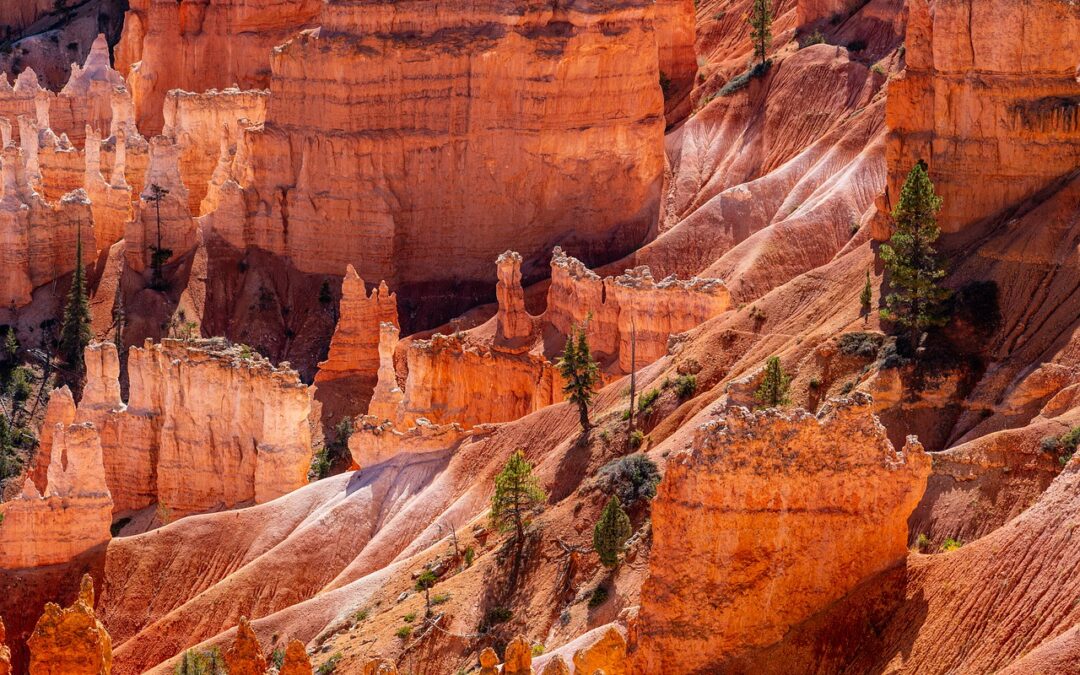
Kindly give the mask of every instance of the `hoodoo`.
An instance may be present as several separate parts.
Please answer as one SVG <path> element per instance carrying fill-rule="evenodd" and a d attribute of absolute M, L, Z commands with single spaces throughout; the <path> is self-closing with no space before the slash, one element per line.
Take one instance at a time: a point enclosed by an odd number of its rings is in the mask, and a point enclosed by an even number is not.
<path fill-rule="evenodd" d="M 0 5 L 0 674 L 318 674 L 691 675 L 702 673 L 1065 673 L 1080 663 L 1076 525 L 1080 439 L 1080 10 L 1072 0 L 498 0 L 31 0 Z"/>

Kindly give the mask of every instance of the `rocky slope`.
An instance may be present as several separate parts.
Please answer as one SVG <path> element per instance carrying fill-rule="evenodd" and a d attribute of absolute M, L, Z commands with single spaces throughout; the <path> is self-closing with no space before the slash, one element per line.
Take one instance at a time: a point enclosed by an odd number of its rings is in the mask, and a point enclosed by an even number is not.
<path fill-rule="evenodd" d="M 82 569 L 99 576 L 101 599 L 74 603 L 92 641 L 111 634 L 113 673 L 172 672 L 187 650 L 220 649 L 235 672 L 262 672 L 279 649 L 285 673 L 335 666 L 338 672 L 534 672 L 1067 672 L 1078 659 L 1072 524 L 1077 466 L 1066 441 L 1080 424 L 1077 264 L 1080 200 L 1075 172 L 1078 14 L 1057 0 L 975 6 L 951 0 L 779 0 L 770 68 L 743 79 L 750 51 L 745 0 L 647 3 L 415 3 L 133 2 L 119 59 L 133 96 L 97 60 L 76 73 L 100 73 L 68 106 L 24 77 L 0 101 L 22 119 L 4 156 L 5 252 L 17 273 L 2 279 L 23 338 L 48 315 L 49 284 L 69 271 L 72 224 L 54 214 L 68 192 L 82 187 L 93 235 L 94 330 L 105 334 L 115 309 L 125 310 L 124 344 L 172 332 L 185 338 L 129 349 L 125 367 L 113 347 L 91 348 L 83 400 L 57 389 L 25 498 L 4 503 L 0 615 L 9 620 L 15 669 L 38 658 L 29 634 L 44 599 L 70 604 Z M 917 363 L 903 358 L 875 311 L 888 289 L 878 253 L 902 176 L 923 158 L 942 195 L 953 322 L 931 334 Z M 662 476 L 655 498 L 625 499 L 631 534 L 617 569 L 604 568 L 592 551 L 592 528 L 628 466 L 646 456 Z M 546 493 L 518 548 L 487 519 L 497 472 L 520 449 Z M 553 366 L 572 327 L 583 323 L 603 368 L 586 434 Z M 356 469 L 307 484 L 311 418 L 331 422 L 363 412 L 347 445 Z M 776 355 L 790 376 L 790 409 L 751 412 L 766 359 Z M 100 434 L 100 494 L 76 490 L 44 521 L 57 485 L 82 484 L 64 457 L 91 453 Z M 171 189 L 160 210 L 169 249 L 165 289 L 149 288 L 149 249 L 158 223 L 150 183 Z M 280 360 L 298 355 L 299 373 L 220 340 L 192 340 L 193 333 L 230 335 Z M 48 271 L 35 279 L 23 230 L 61 243 L 32 258 Z M 640 405 L 632 434 L 628 418 L 631 370 Z M 425 570 L 435 580 L 430 603 L 416 584 Z M 49 658 L 81 657 L 85 650 L 48 648 Z M 51 131 L 85 118 L 78 136 Z M 138 517 L 108 536 L 109 519 Z M 199 91 L 165 95 L 177 83 Z"/>

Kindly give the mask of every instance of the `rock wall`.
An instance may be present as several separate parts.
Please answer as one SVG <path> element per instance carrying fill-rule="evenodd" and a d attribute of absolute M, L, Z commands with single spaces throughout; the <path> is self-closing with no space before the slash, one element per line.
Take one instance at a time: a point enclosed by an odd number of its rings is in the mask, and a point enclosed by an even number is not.
<path fill-rule="evenodd" d="M 92 345 L 86 350 L 87 386 L 77 412 L 77 420 L 92 419 L 102 430 L 106 478 L 113 489 L 116 514 L 136 510 L 157 502 L 176 516 L 213 509 L 269 501 L 306 484 L 312 451 L 308 418 L 311 403 L 308 390 L 289 366 L 275 367 L 260 357 L 219 339 L 185 342 L 169 339 L 158 345 L 148 340 L 143 348 L 131 348 L 128 355 L 129 395 L 127 405 L 120 399 L 119 364 L 115 347 L 111 343 Z"/>
<path fill-rule="evenodd" d="M 167 92 L 174 89 L 196 92 L 238 86 L 243 89 L 262 89 L 269 83 L 271 54 L 275 47 L 315 21 L 322 5 L 321 0 L 221 0 L 210 3 L 199 0 L 183 0 L 169 3 L 150 0 L 132 0 L 125 18 L 122 38 L 116 49 L 116 68 L 127 76 L 134 95 L 139 127 L 149 135 L 158 134 L 164 126 L 163 107 Z"/>
<path fill-rule="evenodd" d="M 84 264 L 92 264 L 96 255 L 92 213 L 89 199 L 85 191 L 79 190 L 68 194 L 56 204 L 47 203 L 34 189 L 30 181 L 33 165 L 23 153 L 12 144 L 3 149 L 1 159 L 3 192 L 0 200 L 0 258 L 5 273 L 0 276 L 0 305 L 20 307 L 30 303 L 32 290 L 74 270 L 77 237 L 82 234 Z"/>
<path fill-rule="evenodd" d="M 176 89 L 167 93 L 164 103 L 164 127 L 162 134 L 172 139 L 179 149 L 179 161 L 183 183 L 187 186 L 189 197 L 189 211 L 198 215 L 210 181 L 221 156 L 223 140 L 236 139 L 241 132 L 241 125 L 260 124 L 264 121 L 269 92 L 265 90 L 241 90 L 234 87 L 221 90 L 213 89 L 200 94 Z"/>
<path fill-rule="evenodd" d="M 927 0 L 913 0 L 909 5 L 905 74 L 890 81 L 887 103 L 889 190 L 879 206 L 889 211 L 897 201 L 904 178 L 915 162 L 925 160 L 944 205 L 938 220 L 944 232 L 954 232 L 1024 200 L 1076 169 L 1080 134 L 1080 85 L 1075 78 L 1080 46 L 1080 14 L 1071 3 L 1054 0 L 968 2 L 964 0 L 937 0 L 931 9 Z M 889 237 L 887 224 L 874 231 L 880 240 Z"/>
<path fill-rule="evenodd" d="M 428 340 L 412 340 L 406 352 L 408 376 L 405 385 L 400 420 L 407 424 L 426 418 L 437 423 L 455 422 L 468 426 L 489 422 L 510 421 L 562 400 L 562 379 L 551 362 L 536 352 L 515 353 L 465 340 L 462 336 L 437 334 Z"/>
<path fill-rule="evenodd" d="M 526 279 L 538 278 L 539 258 L 559 241 L 591 260 L 615 258 L 638 244 L 657 217 L 663 169 L 663 117 L 652 3 L 636 0 L 606 11 L 572 0 L 546 6 L 451 4 L 433 16 L 428 3 L 412 2 L 326 3 L 317 30 L 306 31 L 274 51 L 266 125 L 247 131 L 250 163 L 243 219 L 206 217 L 227 241 L 283 254 L 302 271 L 333 274 L 352 263 L 363 278 L 384 279 L 401 295 L 416 299 L 438 295 L 453 283 L 459 298 L 478 288 L 489 294 L 490 261 L 509 246 L 523 254 Z"/>
<path fill-rule="evenodd" d="M 342 282 L 339 315 L 326 360 L 319 363 L 315 381 L 320 400 L 335 411 L 333 419 L 343 414 L 355 415 L 365 410 L 376 383 L 380 365 L 380 327 L 381 323 L 398 324 L 397 296 L 389 290 L 384 282 L 368 293 L 364 280 L 360 278 L 353 266 L 348 265 Z"/>
<path fill-rule="evenodd" d="M 109 675 L 112 667 L 112 647 L 109 633 L 95 615 L 93 579 L 88 574 L 83 576 L 79 596 L 71 606 L 63 609 L 51 602 L 45 604 L 45 610 L 28 641 L 30 653 L 29 674 L 34 675 L 78 674 L 87 675 Z"/>
<path fill-rule="evenodd" d="M 796 7 L 796 24 L 801 27 L 834 17 L 843 17 L 864 3 L 859 0 L 798 0 Z"/>
<path fill-rule="evenodd" d="M 5 644 L 6 636 L 6 631 L 2 619 L 0 619 L 0 675 L 11 675 L 12 670 L 11 665 L 11 652 L 9 647 Z"/>
<path fill-rule="evenodd" d="M 619 276 L 602 278 L 556 247 L 551 262 L 551 284 L 548 291 L 548 309 L 543 319 L 563 335 L 568 335 L 574 325 L 586 325 L 593 354 L 600 360 L 615 360 L 623 373 L 631 371 L 631 342 L 636 335 L 636 368 L 642 367 L 666 354 L 669 336 L 694 327 L 730 308 L 731 300 L 724 283 L 718 279 L 699 279 L 679 280 L 673 276 L 656 283 L 647 266 L 638 267 Z"/>
<path fill-rule="evenodd" d="M 52 434 L 51 454 L 44 493 L 40 492 L 29 476 L 19 497 L 0 505 L 0 569 L 16 569 L 56 564 L 66 562 L 78 555 L 109 541 L 113 502 L 106 483 L 100 439 L 93 424 L 85 423 L 67 426 L 57 425 Z"/>
<path fill-rule="evenodd" d="M 861 394 L 827 403 L 817 417 L 799 410 L 791 413 L 774 410 L 752 413 L 737 406 L 699 428 L 690 448 L 671 456 L 652 509 L 653 537 L 648 576 L 643 586 L 639 627 L 638 672 L 705 672 L 713 670 L 739 650 L 771 644 L 781 639 L 789 629 L 829 605 L 870 576 L 903 561 L 907 553 L 907 519 L 923 494 L 931 462 L 913 438 L 897 453 L 871 411 L 871 398 Z"/>

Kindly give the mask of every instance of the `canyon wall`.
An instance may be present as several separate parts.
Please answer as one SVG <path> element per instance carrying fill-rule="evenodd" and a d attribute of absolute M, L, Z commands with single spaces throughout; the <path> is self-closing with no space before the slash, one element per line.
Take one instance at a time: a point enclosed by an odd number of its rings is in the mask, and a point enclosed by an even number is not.
<path fill-rule="evenodd" d="M 129 396 L 126 405 L 120 398 L 118 353 L 111 343 L 91 345 L 86 351 L 87 385 L 75 419 L 93 421 L 101 430 L 106 479 L 114 492 L 115 514 L 133 511 L 157 502 L 176 515 L 269 501 L 306 484 L 312 451 L 309 425 L 310 395 L 289 366 L 275 367 L 248 349 L 232 346 L 220 339 L 185 342 L 166 339 L 160 345 L 147 341 L 143 348 L 132 347 L 128 353 Z"/>
<path fill-rule="evenodd" d="M 871 410 L 870 397 L 860 394 L 827 403 L 816 418 L 804 411 L 786 412 L 775 409 L 754 413 L 736 406 L 698 429 L 691 447 L 672 456 L 652 507 L 653 541 L 648 575 L 642 590 L 639 649 L 636 656 L 641 672 L 705 672 L 717 668 L 738 651 L 779 641 L 792 627 L 829 605 L 867 578 L 903 561 L 907 553 L 907 519 L 923 494 L 931 462 L 915 439 L 897 453 Z"/>
<path fill-rule="evenodd" d="M 222 153 L 223 143 L 227 149 L 230 138 L 233 143 L 240 134 L 242 125 L 261 124 L 264 120 L 269 92 L 264 90 L 242 90 L 234 88 L 195 93 L 179 90 L 168 91 L 164 103 L 164 126 L 162 134 L 171 138 L 178 147 L 181 178 L 189 193 L 189 212 L 200 215 L 202 202 Z"/>
<path fill-rule="evenodd" d="M 125 16 L 123 34 L 116 50 L 116 67 L 127 77 L 134 96 L 138 125 L 148 136 L 160 133 L 164 126 L 163 108 L 167 92 L 174 89 L 196 92 L 238 86 L 243 89 L 261 89 L 268 85 L 270 77 L 270 57 L 274 48 L 314 22 L 323 3 L 319 0 L 233 0 L 161 2 L 154 0 L 132 0 Z"/>
<path fill-rule="evenodd" d="M 939 223 L 944 232 L 954 232 L 1025 200 L 1076 169 L 1080 129 L 1080 86 L 1075 75 L 1080 54 L 1080 15 L 1072 3 L 1049 0 L 1019 2 L 996 0 L 974 3 L 963 0 L 937 0 L 931 8 L 927 0 L 912 0 L 909 5 L 904 74 L 890 81 L 887 104 L 889 184 L 882 208 L 890 210 L 896 204 L 904 178 L 917 160 L 926 161 L 937 191 L 944 198 Z M 890 235 L 885 225 L 874 233 L 882 240 Z"/>
<path fill-rule="evenodd" d="M 350 263 L 365 279 L 384 279 L 403 298 L 442 297 L 460 303 L 465 296 L 489 294 L 490 261 L 508 247 L 523 253 L 525 279 L 539 278 L 541 256 L 560 241 L 589 260 L 616 258 L 639 243 L 657 217 L 663 169 L 663 111 L 652 4 L 635 0 L 608 12 L 571 0 L 544 7 L 490 4 L 444 6 L 434 18 L 427 2 L 330 3 L 324 6 L 319 30 L 305 31 L 273 52 L 266 126 L 246 131 L 251 177 L 238 181 L 245 189 L 243 218 L 206 216 L 208 225 L 234 244 L 259 247 L 285 256 L 301 271 L 336 275 Z M 444 303 L 438 310 L 449 317 L 455 309 Z M 449 283 L 459 290 L 451 297 L 444 294 Z M 511 194 L 504 188 L 510 181 L 520 187 Z"/>
<path fill-rule="evenodd" d="M 22 493 L 16 498 L 0 505 L 0 569 L 18 569 L 62 563 L 109 541 L 113 502 L 106 482 L 100 438 L 92 423 L 68 425 L 57 424 L 51 435 L 51 457 L 48 465 L 45 491 L 40 492 L 31 478 L 27 478 Z"/>

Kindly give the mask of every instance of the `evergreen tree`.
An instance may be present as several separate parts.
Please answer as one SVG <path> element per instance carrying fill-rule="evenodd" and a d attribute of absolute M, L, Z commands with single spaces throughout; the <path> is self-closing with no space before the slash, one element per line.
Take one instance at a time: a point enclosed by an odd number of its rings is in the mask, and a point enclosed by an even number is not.
<path fill-rule="evenodd" d="M 860 301 L 863 313 L 868 314 L 870 310 L 872 301 L 872 289 L 870 271 L 867 269 L 865 283 L 863 289 L 860 295 Z"/>
<path fill-rule="evenodd" d="M 881 311 L 882 318 L 908 330 L 912 351 L 917 348 L 922 333 L 929 328 L 944 325 L 948 319 L 945 310 L 945 302 L 949 296 L 949 291 L 938 284 L 946 273 L 933 245 L 940 235 L 935 216 L 941 210 L 942 200 L 936 193 L 923 163 L 919 162 L 913 167 L 904 183 L 899 200 L 892 213 L 896 228 L 888 243 L 880 246 L 880 255 L 889 273 L 889 284 L 891 291 L 885 298 L 885 306 Z"/>
<path fill-rule="evenodd" d="M 60 355 L 64 362 L 74 373 L 76 382 L 80 380 L 85 369 L 84 350 L 92 339 L 90 311 L 86 288 L 84 270 L 82 260 L 82 240 L 80 231 L 77 238 L 76 257 L 76 264 L 62 320 L 60 336 Z"/>
<path fill-rule="evenodd" d="M 617 496 L 613 495 L 609 500 L 594 528 L 593 537 L 593 545 L 603 565 L 609 568 L 618 567 L 620 555 L 626 542 L 632 534 L 632 529 L 629 517 L 623 509 Z"/>
<path fill-rule="evenodd" d="M 160 207 L 162 200 L 171 192 L 167 189 L 156 184 L 149 185 L 149 195 L 144 195 L 142 200 L 154 203 L 156 215 L 156 245 L 151 246 L 151 258 L 152 274 L 151 287 L 157 290 L 165 290 L 167 286 L 163 274 L 163 267 L 172 255 L 172 250 L 162 246 L 162 241 Z"/>
<path fill-rule="evenodd" d="M 752 29 L 750 35 L 753 42 L 753 59 L 758 62 L 757 68 L 764 70 L 767 60 L 767 51 L 772 41 L 772 34 L 771 29 L 772 19 L 771 0 L 753 0 L 748 20 Z"/>
<path fill-rule="evenodd" d="M 525 528 L 528 524 L 530 516 L 547 497 L 532 472 L 532 465 L 526 460 L 522 451 L 518 450 L 511 455 L 503 469 L 495 478 L 495 491 L 491 500 L 491 520 L 496 527 L 503 531 L 513 529 L 519 545 L 523 541 Z"/>
<path fill-rule="evenodd" d="M 762 405 L 759 407 L 777 407 L 789 404 L 788 392 L 790 377 L 784 373 L 779 358 L 775 356 L 767 358 L 764 377 L 753 397 Z"/>
<path fill-rule="evenodd" d="M 422 591 L 425 595 L 425 618 L 431 615 L 430 589 L 436 584 L 437 578 L 431 570 L 425 569 L 417 578 L 414 588 L 418 592 Z"/>
<path fill-rule="evenodd" d="M 568 400 L 578 405 L 580 425 L 585 432 L 590 428 L 588 408 L 600 379 L 598 363 L 592 357 L 584 326 L 573 327 L 568 336 L 566 346 L 562 355 L 556 364 L 566 383 L 563 390 Z"/>

